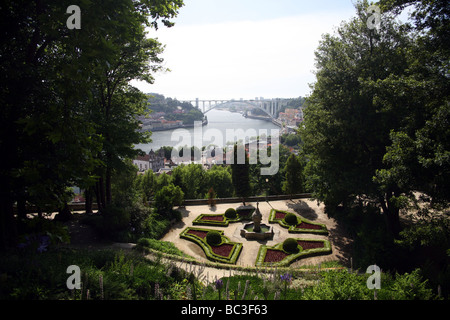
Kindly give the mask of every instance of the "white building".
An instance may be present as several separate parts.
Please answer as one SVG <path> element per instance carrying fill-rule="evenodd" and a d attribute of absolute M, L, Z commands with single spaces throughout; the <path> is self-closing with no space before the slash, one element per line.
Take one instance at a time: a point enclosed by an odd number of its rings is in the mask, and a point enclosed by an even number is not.
<path fill-rule="evenodd" d="M 150 166 L 149 159 L 150 161 L 150 155 L 145 155 L 143 156 L 139 156 L 135 159 L 133 160 L 133 164 L 137 166 L 140 172 L 143 172 L 149 170 Z"/>

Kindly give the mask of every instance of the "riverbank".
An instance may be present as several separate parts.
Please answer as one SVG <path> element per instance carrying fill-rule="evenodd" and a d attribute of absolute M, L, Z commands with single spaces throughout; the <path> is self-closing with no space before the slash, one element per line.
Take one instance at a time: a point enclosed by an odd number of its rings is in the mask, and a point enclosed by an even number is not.
<path fill-rule="evenodd" d="M 188 128 L 194 128 L 195 124 L 194 123 L 190 124 L 172 125 L 168 127 L 162 127 L 150 128 L 143 126 L 141 130 L 140 131 L 142 132 L 149 131 L 153 132 L 168 131 L 179 129 Z M 202 126 L 204 126 L 208 125 L 208 120 L 206 119 L 205 118 L 202 122 Z"/>
<path fill-rule="evenodd" d="M 192 127 L 183 128 L 190 133 L 185 135 L 180 142 L 180 136 L 174 133 L 176 129 L 161 131 L 153 131 L 151 136 L 152 142 L 148 144 L 139 144 L 134 147 L 142 150 L 147 153 L 151 150 L 157 150 L 164 146 L 173 147 L 183 145 L 194 145 L 196 141 L 201 141 L 203 146 L 207 147 L 208 145 L 213 144 L 223 148 L 227 146 L 227 132 L 236 132 L 235 141 L 251 138 L 247 136 L 250 129 L 258 134 L 266 133 L 266 135 L 270 135 L 272 130 L 280 130 L 279 126 L 271 122 L 259 119 L 252 119 L 243 117 L 240 113 L 234 113 L 227 111 L 214 109 L 207 113 L 207 117 L 208 123 L 202 127 L 202 130 L 196 130 Z M 199 140 L 194 140 L 195 136 Z M 201 137 L 197 136 L 201 133 Z"/>

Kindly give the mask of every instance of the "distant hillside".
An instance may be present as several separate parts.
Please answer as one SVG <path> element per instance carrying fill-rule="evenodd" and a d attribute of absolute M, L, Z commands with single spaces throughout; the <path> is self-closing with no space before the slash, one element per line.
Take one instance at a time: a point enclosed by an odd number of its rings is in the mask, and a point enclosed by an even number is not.
<path fill-rule="evenodd" d="M 149 102 L 148 109 L 152 111 L 150 115 L 158 113 L 164 113 L 163 118 L 170 121 L 179 120 L 183 121 L 183 124 L 192 124 L 196 121 L 201 121 L 203 118 L 203 113 L 192 105 L 191 103 L 185 102 L 181 102 L 175 99 L 171 98 L 167 98 L 160 94 L 154 93 L 149 93 L 152 97 L 147 101 Z"/>

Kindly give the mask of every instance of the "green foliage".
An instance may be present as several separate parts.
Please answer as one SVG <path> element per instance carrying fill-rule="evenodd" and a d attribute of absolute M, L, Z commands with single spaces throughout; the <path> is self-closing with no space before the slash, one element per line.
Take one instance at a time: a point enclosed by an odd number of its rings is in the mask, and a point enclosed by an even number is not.
<path fill-rule="evenodd" d="M 134 145 L 147 142 L 150 135 L 139 131 L 138 117 L 146 113 L 145 107 L 146 95 L 130 85 L 131 78 L 153 83 L 153 73 L 161 69 L 163 45 L 156 40 L 147 36 L 146 26 L 156 28 L 159 20 L 168 27 L 183 4 L 181 0 L 136 1 L 120 0 L 110 3 L 87 1 L 79 3 L 82 13 L 82 28 L 74 32 L 65 25 L 64 10 L 69 5 L 52 0 L 38 5 L 34 3 L 20 4 L 8 2 L 0 13 L 0 20 L 6 24 L 0 32 L 2 61 L 0 69 L 2 74 L 0 98 L 4 111 L 0 120 L 1 154 L 9 154 L 0 174 L 0 202 L 5 204 L 1 209 L 0 246 L 13 245 L 16 234 L 13 206 L 17 201 L 20 209 L 19 216 L 25 215 L 24 206 L 26 202 L 37 205 L 41 211 L 61 208 L 64 204 L 66 188 L 75 185 L 95 191 L 100 211 L 113 202 L 111 191 L 111 179 L 115 171 L 123 169 L 123 160 L 138 155 Z"/>
<path fill-rule="evenodd" d="M 230 171 L 227 167 L 223 167 L 218 165 L 214 165 L 211 169 L 206 172 L 206 182 L 208 186 L 212 187 L 215 193 L 216 193 L 216 197 L 221 198 L 232 197 L 233 193 L 232 177 Z"/>
<path fill-rule="evenodd" d="M 288 225 L 296 226 L 299 223 L 297 217 L 297 216 L 293 213 L 290 212 L 286 214 L 284 220 Z"/>
<path fill-rule="evenodd" d="M 235 264 L 241 252 L 242 248 L 242 243 L 231 242 L 227 237 L 223 235 L 223 230 L 218 231 L 204 228 L 189 227 L 180 232 L 180 238 L 188 240 L 193 242 L 200 246 L 209 260 L 216 262 L 230 264 Z M 211 245 L 207 243 L 206 236 L 204 237 L 191 233 L 191 231 L 205 233 L 207 234 L 211 231 L 217 232 L 221 237 L 221 242 L 219 246 L 213 245 L 213 247 L 221 249 L 220 248 L 222 245 L 231 246 L 231 250 L 227 256 L 215 253 Z"/>
<path fill-rule="evenodd" d="M 103 213 L 104 219 L 104 230 L 106 234 L 113 234 L 117 232 L 125 230 L 129 226 L 130 220 L 130 215 L 128 211 L 122 208 L 113 205 L 109 205 L 111 206 L 106 207 Z"/>
<path fill-rule="evenodd" d="M 291 249 L 293 251 L 288 251 L 284 249 L 284 242 L 279 243 L 272 246 L 268 246 L 264 245 L 260 246 L 257 256 L 255 264 L 258 267 L 270 266 L 271 267 L 283 267 L 288 266 L 295 261 L 300 259 L 318 255 L 326 255 L 332 252 L 331 245 L 329 241 L 325 240 L 319 240 L 303 239 L 295 238 L 294 241 L 289 240 L 287 244 L 288 248 L 286 249 Z M 266 255 L 269 249 L 276 252 L 279 251 L 282 256 L 286 256 L 282 260 L 278 261 L 266 261 Z M 297 241 L 319 242 L 324 245 L 316 248 L 302 248 L 302 250 L 299 250 L 298 243 Z"/>
<path fill-rule="evenodd" d="M 391 294 L 391 299 L 396 300 L 428 300 L 433 298 L 434 296 L 431 289 L 427 287 L 427 280 L 423 281 L 420 271 L 417 269 L 410 273 L 406 273 L 402 275 L 396 275 L 396 279 L 392 284 L 390 288 Z"/>
<path fill-rule="evenodd" d="M 292 238 L 287 238 L 283 243 L 283 250 L 284 250 L 289 253 L 297 253 L 299 250 L 297 240 L 296 240 Z"/>
<path fill-rule="evenodd" d="M 244 199 L 251 194 L 251 189 L 249 177 L 249 159 L 247 154 L 243 145 L 234 144 L 233 158 L 234 160 L 231 166 L 232 172 L 232 182 L 236 196 L 240 197 Z M 240 156 L 242 152 L 243 157 Z"/>
<path fill-rule="evenodd" d="M 290 212 L 281 210 L 271 209 L 269 216 L 269 223 L 277 223 L 281 226 L 288 229 L 288 233 L 307 233 L 320 234 L 327 235 L 328 233 L 327 227 L 323 224 L 317 223 L 312 222 L 304 218 L 300 218 L 300 217 Z M 287 215 L 289 217 L 291 213 L 297 219 L 294 222 L 294 218 L 289 218 L 292 224 L 287 223 L 285 219 Z M 277 212 L 283 214 L 284 214 L 284 218 L 277 218 Z M 302 222 L 306 224 L 310 225 L 310 228 L 301 226 L 299 226 Z"/>
<path fill-rule="evenodd" d="M 169 230 L 170 226 L 170 220 L 166 217 L 160 217 L 162 216 L 156 213 L 151 213 L 145 221 L 145 223 L 144 236 L 153 239 L 159 239 Z"/>
<path fill-rule="evenodd" d="M 184 199 L 184 194 L 180 187 L 171 184 L 164 187 L 159 190 L 155 195 L 155 208 L 161 216 L 167 215 L 172 216 L 172 210 L 175 205 L 181 205 Z"/>
<path fill-rule="evenodd" d="M 280 142 L 290 147 L 298 147 L 301 143 L 302 142 L 301 137 L 299 134 L 286 134 L 279 137 L 281 138 Z"/>
<path fill-rule="evenodd" d="M 292 153 L 288 159 L 285 168 L 285 182 L 283 186 L 283 192 L 287 194 L 295 194 L 303 192 L 303 168 L 298 157 Z"/>
<path fill-rule="evenodd" d="M 367 288 L 365 278 L 359 276 L 355 273 L 349 273 L 346 271 L 331 271 L 327 272 L 321 272 L 320 283 L 308 289 L 310 290 L 306 290 L 303 299 L 310 300 L 367 300 L 373 298 L 373 292 Z"/>
<path fill-rule="evenodd" d="M 360 197 L 379 203 L 387 217 L 388 231 L 396 236 L 399 231 L 398 208 L 392 200 L 403 193 L 399 186 L 391 185 L 380 193 L 380 185 L 373 179 L 377 169 L 383 168 L 383 158 L 386 152 L 386 147 L 391 144 L 389 137 L 390 132 L 401 127 L 406 113 L 414 117 L 400 99 L 388 107 L 378 99 L 390 90 L 376 86 L 404 76 L 408 70 L 407 58 L 414 41 L 400 24 L 395 23 L 393 17 L 386 14 L 378 32 L 367 28 L 368 15 L 366 11 L 368 4 L 365 0 L 356 4 L 357 16 L 348 22 L 343 23 L 334 35 L 325 35 L 316 51 L 317 79 L 311 96 L 304 111 L 305 120 L 300 132 L 304 142 L 303 149 L 308 160 L 305 170 L 306 184 L 317 199 L 324 202 L 327 207 L 352 204 Z M 387 103 L 388 98 L 382 101 Z"/>
<path fill-rule="evenodd" d="M 160 292 L 165 296 L 170 292 L 170 288 L 184 279 L 185 273 L 172 266 L 170 268 L 158 262 L 153 262 L 140 256 L 109 250 L 60 249 L 48 251 L 39 256 L 38 260 L 32 256 L 25 256 L 12 253 L 2 255 L 0 262 L 0 270 L 6 277 L 2 282 L 1 299 L 44 299 L 55 300 L 66 299 L 87 300 L 87 290 L 89 290 L 89 300 L 98 300 L 102 299 L 109 300 L 160 299 L 155 294 L 154 286 L 158 283 Z M 81 272 L 82 290 L 68 290 L 66 286 L 67 276 L 66 267 L 73 264 L 79 265 Z M 32 263 L 23 264 L 24 258 Z M 100 276 L 102 277 L 102 288 L 100 284 Z"/>
<path fill-rule="evenodd" d="M 201 164 L 192 164 L 186 165 L 182 164 L 174 169 L 172 174 L 173 176 L 173 183 L 180 187 L 183 192 L 186 199 L 203 199 L 205 194 L 209 189 L 207 183 L 208 182 L 207 173 L 203 168 Z"/>
<path fill-rule="evenodd" d="M 233 208 L 228 208 L 225 212 L 225 217 L 229 218 L 230 219 L 235 219 L 237 217 L 237 213 L 235 209 Z"/>
<path fill-rule="evenodd" d="M 148 238 L 140 238 L 137 243 L 137 247 L 141 249 L 149 248 L 163 253 L 184 257 L 188 256 L 185 254 L 175 246 L 172 242 L 164 241 Z"/>
<path fill-rule="evenodd" d="M 148 102 L 148 107 L 154 112 L 165 112 L 164 118 L 171 121 L 178 120 L 183 121 L 183 124 L 194 124 L 194 121 L 202 121 L 204 116 L 202 112 L 194 107 L 191 103 L 187 102 L 179 102 L 178 100 L 170 98 L 165 98 L 162 94 L 151 93 Z M 184 113 L 172 113 L 178 109 L 178 107 L 182 107 Z M 165 155 L 170 155 L 166 158 L 170 159 L 171 150 Z"/>
<path fill-rule="evenodd" d="M 219 232 L 215 231 L 209 231 L 206 236 L 206 240 L 209 245 L 216 246 L 220 244 L 221 244 L 222 240 L 221 234 Z"/>

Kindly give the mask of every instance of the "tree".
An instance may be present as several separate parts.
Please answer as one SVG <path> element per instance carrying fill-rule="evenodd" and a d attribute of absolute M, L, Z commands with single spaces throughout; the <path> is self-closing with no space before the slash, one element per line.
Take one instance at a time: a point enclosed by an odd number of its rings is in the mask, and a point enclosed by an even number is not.
<path fill-rule="evenodd" d="M 337 206 L 347 207 L 357 203 L 369 202 L 379 204 L 383 209 L 388 227 L 393 236 L 397 236 L 400 230 L 399 219 L 399 209 L 394 201 L 402 192 L 398 185 L 393 185 L 385 190 L 380 190 L 379 185 L 373 178 L 377 169 L 383 168 L 383 158 L 390 141 L 390 131 L 401 127 L 405 120 L 405 114 L 409 114 L 408 106 L 398 105 L 394 108 L 378 103 L 381 92 L 375 85 L 396 77 L 402 77 L 408 69 L 407 55 L 412 46 L 412 40 L 404 27 L 393 22 L 392 14 L 384 16 L 379 30 L 367 28 L 367 2 L 357 3 L 357 17 L 346 23 L 342 23 L 336 35 L 325 34 L 316 52 L 317 80 L 304 112 L 305 119 L 304 126 L 300 129 L 307 162 L 305 173 L 307 180 L 307 186 L 317 198 L 325 203 L 329 213 Z"/>
<path fill-rule="evenodd" d="M 152 170 L 147 170 L 141 178 L 141 189 L 146 200 L 147 201 L 151 199 L 154 195 L 155 189 L 156 179 L 155 175 Z"/>
<path fill-rule="evenodd" d="M 303 192 L 303 179 L 302 175 L 303 175 L 302 165 L 299 159 L 295 154 L 291 154 L 288 159 L 285 168 L 285 176 L 286 180 L 283 186 L 283 190 L 286 194 L 290 194 L 290 195 Z"/>
<path fill-rule="evenodd" d="M 244 146 L 242 145 L 234 144 L 233 154 L 234 160 L 231 165 L 232 173 L 232 182 L 236 196 L 241 197 L 245 206 L 245 198 L 249 196 L 251 192 L 249 177 L 249 158 Z"/>
<path fill-rule="evenodd" d="M 165 186 L 155 193 L 155 202 L 154 206 L 159 215 L 163 216 L 166 215 L 171 216 L 173 207 L 176 205 L 181 205 L 184 199 L 184 194 L 180 187 L 170 184 L 167 186 Z"/>
<path fill-rule="evenodd" d="M 67 29 L 65 9 L 69 6 L 70 2 L 49 0 L 20 3 L 5 1 L 0 12 L 1 28 L 0 69 L 2 73 L 0 96 L 3 111 L 0 117 L 0 152 L 6 156 L 0 174 L 0 247 L 13 244 L 16 238 L 16 226 L 13 207 L 16 202 L 20 218 L 26 217 L 24 208 L 27 203 L 37 204 L 40 211 L 51 211 L 66 206 L 66 187 L 76 185 L 86 188 L 96 185 L 97 197 L 101 208 L 112 201 L 111 178 L 114 170 L 121 167 L 121 161 L 136 154 L 131 144 L 144 141 L 146 137 L 136 131 L 138 124 L 135 116 L 142 113 L 145 96 L 128 84 L 133 78 L 153 82 L 151 74 L 160 68 L 162 47 L 158 41 L 146 38 L 145 26 L 158 27 L 158 20 L 168 27 L 174 24 L 169 21 L 183 4 L 181 0 L 132 1 L 124 0 L 107 3 L 100 1 L 80 3 L 82 15 L 82 28 L 73 30 Z"/>
<path fill-rule="evenodd" d="M 206 177 L 207 185 L 214 190 L 216 197 L 223 198 L 228 197 L 232 197 L 233 193 L 233 189 L 232 178 L 228 168 L 216 165 L 214 165 L 210 170 L 206 171 Z"/>
<path fill-rule="evenodd" d="M 383 83 L 377 84 L 384 94 L 380 95 L 380 102 L 392 108 L 401 105 L 411 110 L 403 126 L 391 132 L 390 137 L 392 144 L 388 146 L 384 161 L 385 167 L 377 171 L 375 180 L 385 189 L 392 185 L 398 184 L 405 192 L 404 198 L 398 198 L 398 205 L 403 206 L 407 202 L 405 198 L 424 203 L 420 208 L 421 212 L 446 210 L 450 201 L 450 188 L 447 182 L 450 178 L 450 133 L 449 129 L 450 113 L 450 81 L 448 75 L 448 61 L 450 54 L 449 36 L 450 12 L 448 4 L 444 1 L 394 1 L 386 0 L 381 2 L 383 9 L 398 14 L 407 6 L 412 6 L 410 31 L 415 34 L 414 46 L 408 56 L 410 68 L 409 73 L 403 77 L 394 77 Z M 418 199 L 417 194 L 421 195 Z"/>

